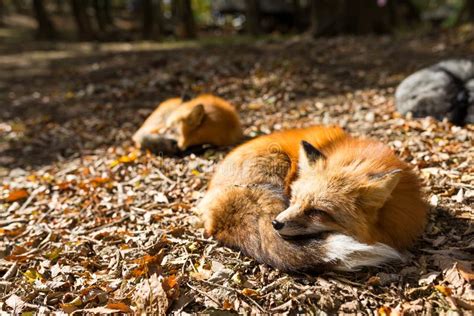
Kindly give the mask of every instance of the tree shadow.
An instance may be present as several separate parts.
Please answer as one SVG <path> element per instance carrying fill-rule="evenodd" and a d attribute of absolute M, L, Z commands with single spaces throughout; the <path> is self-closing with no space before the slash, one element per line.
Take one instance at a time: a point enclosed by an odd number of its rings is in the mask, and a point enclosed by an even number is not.
<path fill-rule="evenodd" d="M 393 88 L 405 76 L 414 70 L 446 58 L 470 56 L 469 45 L 449 47 L 440 39 L 425 38 L 418 45 L 416 37 L 397 39 L 385 37 L 346 37 L 329 39 L 291 41 L 286 40 L 236 44 L 191 46 L 146 50 L 110 51 L 98 49 L 83 53 L 72 52 L 62 55 L 54 55 L 43 60 L 38 57 L 22 64 L 22 55 L 13 63 L 0 63 L 0 71 L 10 75 L 0 76 L 0 102 L 5 105 L 0 115 L 15 131 L 2 134 L 0 166 L 7 168 L 36 168 L 66 157 L 78 156 L 121 144 L 131 144 L 129 138 L 159 101 L 190 91 L 195 94 L 202 92 L 215 93 L 233 102 L 240 111 L 245 127 L 251 127 L 255 112 L 244 105 L 262 96 L 275 96 L 279 99 L 288 98 L 273 110 L 281 112 L 298 105 L 300 101 L 308 99 L 314 100 L 331 95 L 344 95 L 358 90 Z M 55 50 L 58 46 L 40 46 L 38 50 Z M 434 50 L 438 45 L 445 45 L 444 50 Z M 1 51 L 12 51 L 4 47 Z"/>

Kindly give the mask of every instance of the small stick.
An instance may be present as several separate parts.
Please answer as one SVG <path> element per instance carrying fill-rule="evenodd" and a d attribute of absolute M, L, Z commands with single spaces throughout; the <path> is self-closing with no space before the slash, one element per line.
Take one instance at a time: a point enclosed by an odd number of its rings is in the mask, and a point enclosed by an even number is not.
<path fill-rule="evenodd" d="M 17 271 L 18 267 L 18 263 L 16 261 L 7 271 L 3 276 L 2 278 L 3 280 L 7 280 L 15 275 Z"/>
<path fill-rule="evenodd" d="M 109 227 L 114 226 L 123 222 L 128 219 L 131 216 L 127 215 L 120 219 L 120 220 L 108 223 L 101 226 L 96 227 L 92 228 L 85 232 L 87 233 L 87 234 L 98 231 L 98 230 Z"/>
<path fill-rule="evenodd" d="M 229 287 L 215 283 L 209 281 L 203 280 L 200 281 L 202 282 L 212 286 L 216 286 L 227 290 L 235 292 L 238 295 L 246 299 L 247 299 L 258 308 L 261 312 L 265 313 L 266 312 L 255 300 L 250 297 L 243 294 L 238 290 L 231 287 Z"/>
<path fill-rule="evenodd" d="M 25 202 L 17 212 L 17 213 L 21 213 L 32 201 L 41 190 L 41 187 L 33 191 L 26 201 Z"/>
<path fill-rule="evenodd" d="M 474 190 L 474 185 L 467 184 L 465 183 L 461 183 L 449 182 L 448 184 L 455 187 L 461 188 L 465 188 L 469 189 Z"/>
<path fill-rule="evenodd" d="M 205 292 L 200 290 L 195 287 L 192 286 L 188 283 L 186 283 L 188 287 L 197 292 L 205 296 L 218 305 L 222 307 L 220 303 L 213 297 Z"/>

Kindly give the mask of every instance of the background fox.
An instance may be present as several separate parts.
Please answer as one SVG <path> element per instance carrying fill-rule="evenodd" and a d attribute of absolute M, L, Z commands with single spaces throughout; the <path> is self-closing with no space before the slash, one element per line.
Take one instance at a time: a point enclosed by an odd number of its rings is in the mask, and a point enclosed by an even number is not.
<path fill-rule="evenodd" d="M 426 215 L 426 206 L 421 197 L 417 177 L 390 150 L 378 142 L 351 138 L 338 127 L 325 127 L 318 126 L 305 129 L 291 130 L 260 137 L 237 147 L 221 163 L 210 183 L 208 192 L 199 205 L 206 232 L 227 246 L 238 248 L 248 255 L 282 270 L 304 271 L 327 267 L 346 270 L 368 265 L 378 265 L 388 260 L 400 258 L 398 251 L 408 246 L 423 229 Z"/>
<path fill-rule="evenodd" d="M 169 99 L 160 104 L 132 137 L 137 146 L 149 149 L 156 152 L 161 151 L 168 153 L 174 153 L 185 150 L 190 146 L 208 144 L 219 146 L 231 145 L 237 143 L 242 137 L 242 132 L 239 117 L 235 109 L 231 104 L 219 97 L 208 94 L 204 94 L 185 102 L 182 98 L 175 98 Z"/>

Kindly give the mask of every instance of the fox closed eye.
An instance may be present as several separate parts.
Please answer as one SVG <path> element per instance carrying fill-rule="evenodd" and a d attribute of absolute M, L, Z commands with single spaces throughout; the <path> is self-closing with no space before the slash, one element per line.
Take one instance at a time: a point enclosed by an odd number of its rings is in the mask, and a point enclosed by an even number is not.
<path fill-rule="evenodd" d="M 334 221 L 334 219 L 329 213 L 324 210 L 316 208 L 311 208 L 306 210 L 305 209 L 305 214 L 311 217 L 317 217 L 327 221 Z"/>

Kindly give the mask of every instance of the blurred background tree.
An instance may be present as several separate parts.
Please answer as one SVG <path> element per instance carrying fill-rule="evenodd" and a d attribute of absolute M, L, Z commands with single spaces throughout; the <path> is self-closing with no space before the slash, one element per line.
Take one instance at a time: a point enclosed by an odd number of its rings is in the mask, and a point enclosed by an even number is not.
<path fill-rule="evenodd" d="M 102 40 L 117 41 L 145 39 L 150 40 L 161 40 L 165 38 L 177 38 L 186 39 L 210 35 L 216 36 L 240 33 L 247 33 L 253 36 L 257 36 L 271 33 L 292 34 L 304 33 L 313 36 L 332 36 L 342 34 L 376 34 L 391 33 L 414 27 L 429 28 L 449 27 L 474 21 L 474 0 L 0 0 L 0 27 L 12 29 L 18 28 L 29 29 L 39 40 Z M 34 22 L 36 26 L 34 31 L 30 26 Z"/>

